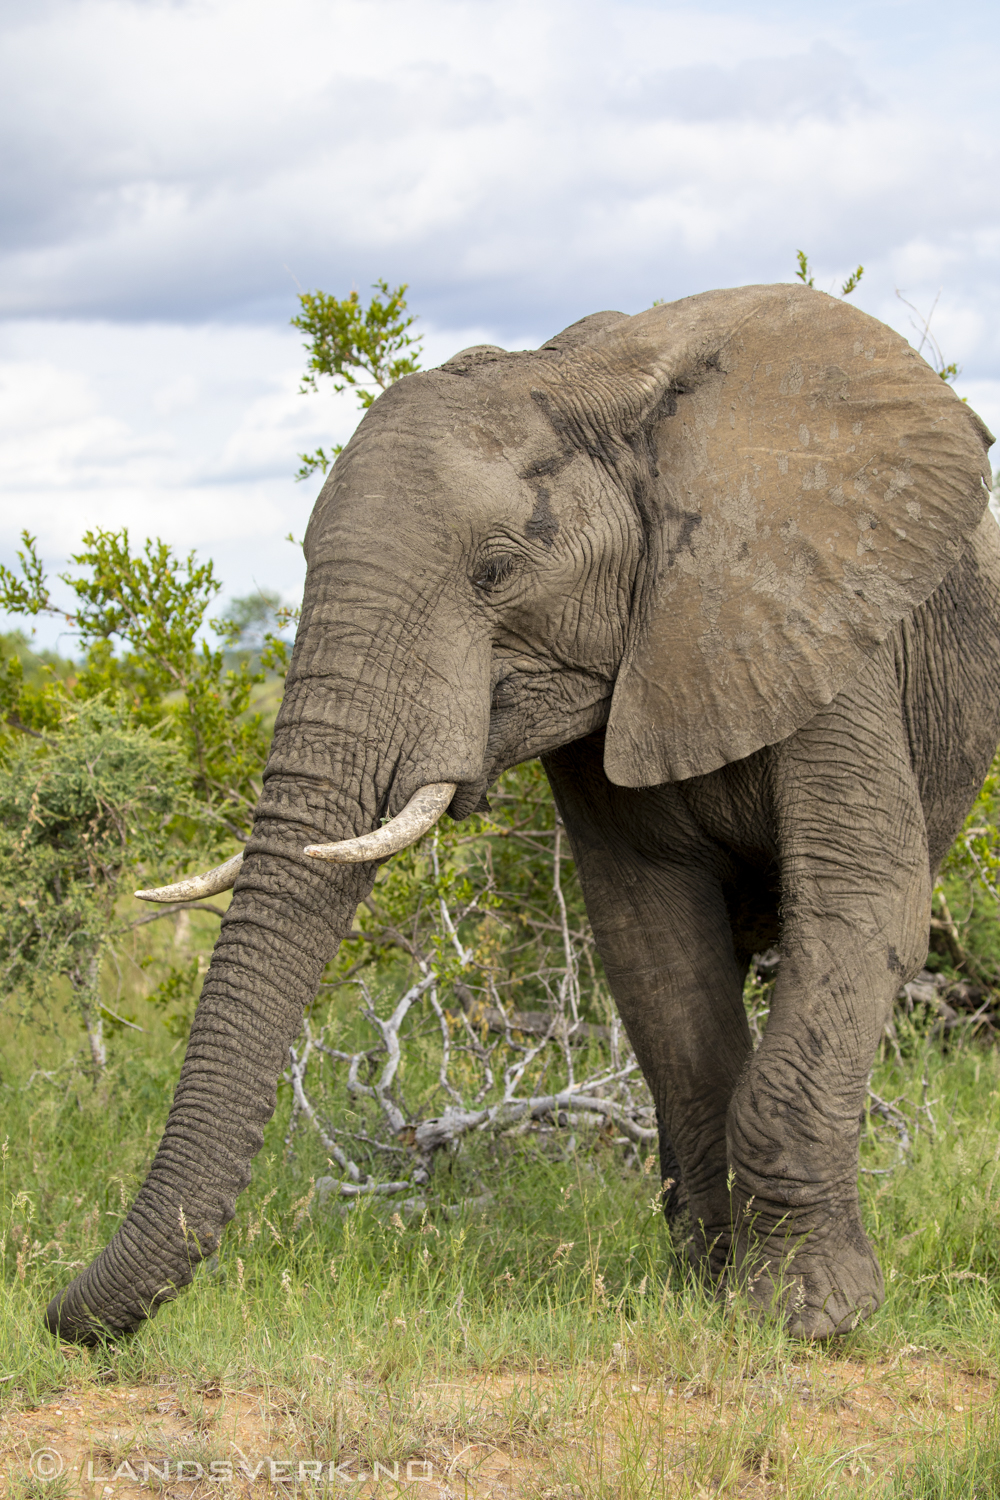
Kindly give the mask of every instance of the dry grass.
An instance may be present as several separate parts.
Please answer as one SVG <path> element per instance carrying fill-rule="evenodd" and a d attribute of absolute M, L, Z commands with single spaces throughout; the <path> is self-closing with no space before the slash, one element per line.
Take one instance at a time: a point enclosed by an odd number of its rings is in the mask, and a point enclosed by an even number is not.
<path fill-rule="evenodd" d="M 0 1423 L 0 1468 L 12 1497 L 135 1496 L 157 1490 L 198 1500 L 224 1487 L 232 1494 L 260 1494 L 291 1482 L 331 1493 L 480 1497 L 595 1497 L 728 1495 L 754 1497 L 882 1493 L 894 1485 L 900 1466 L 926 1450 L 958 1453 L 991 1412 L 996 1384 L 981 1371 L 906 1346 L 869 1363 L 813 1350 L 709 1384 L 658 1370 L 620 1346 L 607 1367 L 528 1371 L 394 1382 L 377 1379 L 371 1370 L 337 1374 L 320 1355 L 311 1357 L 298 1388 L 275 1386 L 261 1376 L 229 1386 L 175 1381 L 123 1386 L 72 1378 L 78 1355 L 67 1357 L 67 1388 L 36 1407 L 8 1409 Z M 31 1454 L 56 1453 L 63 1472 L 47 1481 L 31 1475 Z"/>

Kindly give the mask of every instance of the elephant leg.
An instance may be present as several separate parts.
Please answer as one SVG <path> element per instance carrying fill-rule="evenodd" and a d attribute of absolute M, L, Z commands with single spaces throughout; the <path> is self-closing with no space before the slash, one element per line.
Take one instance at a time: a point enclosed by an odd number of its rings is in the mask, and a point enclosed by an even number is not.
<path fill-rule="evenodd" d="M 884 1290 L 881 1270 L 861 1222 L 857 1183 L 860 1125 L 870 1068 L 898 986 L 917 969 L 925 956 L 930 907 L 930 880 L 925 822 L 900 714 L 893 666 L 886 651 L 871 661 L 863 676 L 778 750 L 773 781 L 783 880 L 782 958 L 766 1033 L 733 1094 L 728 1121 L 729 1160 L 734 1174 L 733 1201 L 740 1214 L 736 1255 L 749 1291 L 762 1306 L 782 1306 L 793 1334 L 815 1338 L 845 1331 L 882 1304 Z"/>
<path fill-rule="evenodd" d="M 743 967 L 736 960 L 717 847 L 704 839 L 672 786 L 639 791 L 612 786 L 603 772 L 601 735 L 548 754 L 543 761 L 570 838 L 590 919 L 612 993 L 656 1105 L 664 1179 L 675 1178 L 678 1164 L 693 1230 L 692 1254 L 717 1274 L 728 1259 L 731 1231 L 725 1120 L 730 1098 L 750 1053 L 751 1041 L 742 1000 Z M 679 1206 L 676 1183 L 666 1190 L 666 1212 Z"/>

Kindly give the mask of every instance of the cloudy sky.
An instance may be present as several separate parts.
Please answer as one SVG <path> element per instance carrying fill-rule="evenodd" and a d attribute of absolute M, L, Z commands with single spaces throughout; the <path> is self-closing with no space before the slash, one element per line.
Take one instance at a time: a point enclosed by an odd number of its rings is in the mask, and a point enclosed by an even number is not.
<path fill-rule="evenodd" d="M 365 291 L 377 277 L 409 282 L 430 365 L 474 341 L 531 347 L 582 315 L 607 306 L 629 312 L 715 286 L 792 279 L 797 248 L 807 249 L 822 287 L 833 290 L 859 261 L 867 268 L 856 301 L 918 341 L 899 291 L 926 316 L 946 357 L 962 366 L 958 389 L 1000 431 L 1000 136 L 996 121 L 1000 50 L 1000 7 L 975 1 L 945 7 L 931 0 L 772 0 L 529 0 L 31 0 L 0 0 L 0 234 L 0 559 L 11 562 L 22 526 L 36 533 L 46 561 L 59 568 L 88 526 L 120 527 L 213 557 L 230 595 L 269 585 L 293 600 L 301 583 L 301 554 L 282 537 L 301 534 L 318 485 L 293 482 L 298 451 L 347 437 L 359 415 L 349 398 L 298 394 L 302 337 L 288 326 L 299 290 Z"/>

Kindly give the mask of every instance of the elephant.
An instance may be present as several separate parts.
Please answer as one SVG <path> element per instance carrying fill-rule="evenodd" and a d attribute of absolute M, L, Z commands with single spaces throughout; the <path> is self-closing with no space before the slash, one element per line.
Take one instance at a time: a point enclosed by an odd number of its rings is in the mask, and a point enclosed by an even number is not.
<path fill-rule="evenodd" d="M 530 352 L 480 345 L 392 386 L 374 402 L 326 479 L 307 527 L 304 603 L 251 836 L 242 855 L 204 877 L 144 894 L 167 901 L 232 885 L 161 1145 L 127 1217 L 98 1258 L 49 1304 L 47 1326 L 65 1340 L 91 1341 L 133 1332 L 216 1251 L 276 1103 L 276 1081 L 322 975 L 384 859 L 447 811 L 457 820 L 485 807 L 489 787 L 505 768 L 541 756 L 569 839 L 611 990 L 656 1106 L 664 1178 L 681 1180 L 690 1218 L 688 1251 L 696 1271 L 731 1284 L 805 1340 L 846 1332 L 883 1303 L 884 1280 L 859 1212 L 858 1150 L 867 1078 L 896 992 L 925 959 L 934 874 L 976 796 L 1000 737 L 1000 532 L 988 511 L 990 434 L 975 415 L 897 333 L 845 302 L 804 286 L 779 284 L 711 291 L 635 314 L 597 312 Z M 782 952 L 769 1023 L 754 1051 L 741 996 L 751 956 L 775 943 Z"/>

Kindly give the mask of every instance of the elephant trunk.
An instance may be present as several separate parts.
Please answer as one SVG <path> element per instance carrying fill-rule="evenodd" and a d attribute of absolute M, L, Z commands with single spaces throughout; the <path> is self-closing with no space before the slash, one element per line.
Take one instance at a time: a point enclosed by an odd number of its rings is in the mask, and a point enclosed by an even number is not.
<path fill-rule="evenodd" d="M 449 649 L 436 664 L 412 648 L 408 620 L 426 621 L 427 598 L 397 589 L 398 608 L 380 607 L 385 590 L 372 563 L 310 564 L 307 598 L 264 779 L 264 789 L 198 1006 L 173 1104 L 152 1168 L 124 1223 L 95 1262 L 48 1306 L 48 1327 L 62 1337 L 84 1342 L 130 1331 L 191 1280 L 194 1265 L 216 1250 L 275 1108 L 277 1083 L 305 1010 L 374 878 L 379 849 L 364 862 L 332 866 L 304 849 L 371 833 L 383 818 L 421 788 L 444 794 L 443 782 L 464 785 L 481 774 L 489 713 L 489 651 L 442 627 L 432 638 L 449 641 Z"/>
<path fill-rule="evenodd" d="M 88 1342 L 129 1332 L 191 1280 L 195 1265 L 218 1248 L 223 1226 L 233 1217 L 235 1199 L 250 1180 L 250 1162 L 263 1143 L 263 1131 L 276 1106 L 276 1086 L 306 1005 L 315 995 L 323 970 L 352 921 L 357 904 L 371 887 L 375 867 L 361 864 L 339 871 L 273 849 L 275 829 L 263 828 L 248 847 L 234 899 L 223 924 L 196 1013 L 181 1074 L 164 1135 L 147 1178 L 123 1224 L 96 1261 L 47 1307 L 48 1329 L 66 1339 Z"/>

